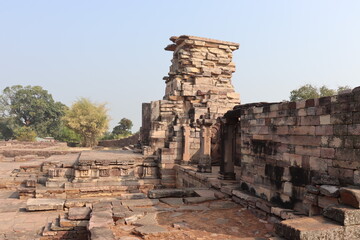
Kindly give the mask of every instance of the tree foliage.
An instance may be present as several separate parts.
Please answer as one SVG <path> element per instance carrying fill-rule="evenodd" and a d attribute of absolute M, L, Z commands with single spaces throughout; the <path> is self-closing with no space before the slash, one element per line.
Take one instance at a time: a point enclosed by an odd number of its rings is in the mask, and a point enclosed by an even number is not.
<path fill-rule="evenodd" d="M 131 135 L 131 129 L 133 125 L 132 121 L 126 118 L 122 118 L 118 124 L 118 125 L 113 128 L 112 133 L 114 135 L 121 135 L 126 136 Z"/>
<path fill-rule="evenodd" d="M 66 106 L 59 102 L 55 102 L 50 94 L 40 86 L 27 86 L 15 85 L 10 87 L 6 87 L 0 97 L 0 115 L 4 123 L 5 122 L 10 120 L 18 127 L 30 127 L 35 131 L 38 136 L 56 136 L 59 126 L 61 122 L 61 118 L 65 112 Z M 13 132 L 16 129 L 12 129 Z"/>
<path fill-rule="evenodd" d="M 74 145 L 78 144 L 81 142 L 81 138 L 79 134 L 78 134 L 74 131 L 66 126 L 62 124 L 61 125 L 59 129 L 58 134 L 56 139 L 60 141 L 70 143 L 68 144 Z"/>
<path fill-rule="evenodd" d="M 14 132 L 15 138 L 20 141 L 35 141 L 36 136 L 36 132 L 30 127 L 26 126 L 24 126 L 17 128 Z"/>
<path fill-rule="evenodd" d="M 83 146 L 90 147 L 97 145 L 97 138 L 99 137 L 107 130 L 108 126 L 109 118 L 107 114 L 107 110 L 104 104 L 96 104 L 85 98 L 81 98 L 81 99 L 75 102 L 66 113 L 65 117 L 63 118 L 66 125 L 68 127 L 78 134 L 80 135 L 82 144 Z"/>
<path fill-rule="evenodd" d="M 331 89 L 324 85 L 319 88 L 313 85 L 309 84 L 305 84 L 299 88 L 291 91 L 290 96 L 290 101 L 297 101 L 307 99 L 317 98 L 322 97 L 336 95 L 340 91 L 346 90 L 351 88 L 348 86 L 339 86 L 337 90 Z"/>

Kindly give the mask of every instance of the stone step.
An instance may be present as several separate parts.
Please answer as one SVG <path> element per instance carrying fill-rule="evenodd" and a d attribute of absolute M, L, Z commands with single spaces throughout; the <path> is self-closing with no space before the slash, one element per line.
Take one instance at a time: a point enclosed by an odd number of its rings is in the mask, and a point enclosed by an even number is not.
<path fill-rule="evenodd" d="M 71 220 L 89 220 L 90 218 L 91 209 L 88 207 L 70 207 L 68 213 L 68 219 Z"/>
<path fill-rule="evenodd" d="M 71 220 L 67 219 L 62 216 L 61 216 L 58 223 L 59 223 L 59 227 L 64 228 L 69 230 L 73 230 L 86 229 L 89 223 L 89 221 L 87 220 Z"/>
<path fill-rule="evenodd" d="M 324 216 L 333 220 L 343 225 L 344 226 L 355 225 L 359 225 L 360 223 L 360 209 L 356 209 L 352 207 L 343 205 L 334 205 L 324 209 L 323 214 Z"/>
<path fill-rule="evenodd" d="M 49 199 L 43 198 L 45 199 L 30 198 L 32 199 L 28 199 L 26 203 L 26 207 L 27 211 L 37 211 L 56 210 L 63 210 L 65 200 L 61 199 Z"/>
<path fill-rule="evenodd" d="M 325 218 L 321 216 L 315 217 L 308 217 L 292 219 L 286 220 L 276 225 L 276 233 L 281 236 L 287 239 L 292 240 L 308 240 L 329 239 L 339 240 L 343 239 L 344 227 L 337 223 L 331 220 Z"/>

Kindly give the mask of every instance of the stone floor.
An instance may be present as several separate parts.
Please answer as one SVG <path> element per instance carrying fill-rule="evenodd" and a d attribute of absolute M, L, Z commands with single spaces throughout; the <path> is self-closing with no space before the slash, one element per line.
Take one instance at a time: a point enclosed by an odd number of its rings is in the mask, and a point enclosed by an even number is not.
<path fill-rule="evenodd" d="M 217 200 L 196 204 L 185 204 L 175 205 L 158 204 L 156 212 L 145 213 L 145 216 L 130 224 L 126 224 L 121 221 L 116 222 L 116 225 L 112 227 L 113 232 L 117 239 L 126 240 L 140 239 L 155 240 L 163 240 L 172 239 L 181 240 L 210 239 L 235 240 L 247 238 L 252 238 L 267 239 L 271 237 L 272 225 L 256 217 L 248 210 L 228 200 Z M 141 212 L 141 207 L 136 210 Z"/>
<path fill-rule="evenodd" d="M 20 239 L 29 240 L 36 239 L 39 235 L 46 224 L 54 219 L 59 215 L 59 211 L 33 212 L 25 212 L 26 200 L 22 200 L 18 199 L 15 191 L 11 190 L 0 190 L 0 240 L 11 240 Z"/>
<path fill-rule="evenodd" d="M 248 210 L 236 204 L 229 199 L 213 199 L 202 202 L 203 198 L 185 198 L 151 199 L 138 200 L 138 205 L 134 204 L 135 200 L 125 200 L 129 198 L 112 197 L 111 199 L 97 198 L 95 202 L 112 202 L 112 217 L 104 220 L 111 222 L 109 228 L 111 235 L 117 240 L 134 240 L 138 239 L 157 240 L 174 239 L 178 240 L 197 239 L 227 239 L 231 240 L 249 238 L 267 239 L 271 237 L 272 225 L 256 217 Z M 41 239 L 41 234 L 45 226 L 66 213 L 59 210 L 26 212 L 26 200 L 19 199 L 16 187 L 10 188 L 0 188 L 0 240 L 13 240 L 17 239 L 24 240 Z M 4 158 L 0 163 L 0 182 L 10 182 L 14 180 L 13 170 L 18 168 L 22 165 L 38 165 L 46 159 L 31 160 L 24 162 L 15 162 L 10 158 Z M 119 221 L 114 221 L 115 209 L 124 209 L 128 215 Z M 70 163 L 74 162 L 74 158 L 71 154 L 68 158 L 60 157 Z M 47 159 L 47 161 L 59 161 L 59 156 L 54 156 Z M 98 157 L 102 159 L 104 154 L 100 152 Z M 121 207 L 114 204 L 121 201 Z M 83 154 L 85 160 L 87 155 Z M 105 154 L 113 154 L 108 152 Z"/>

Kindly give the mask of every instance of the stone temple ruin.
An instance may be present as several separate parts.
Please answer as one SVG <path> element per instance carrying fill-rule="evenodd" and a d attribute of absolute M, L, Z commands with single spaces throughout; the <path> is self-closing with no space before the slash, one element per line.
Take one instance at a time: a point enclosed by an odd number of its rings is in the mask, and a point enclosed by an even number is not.
<path fill-rule="evenodd" d="M 166 85 L 164 99 L 142 104 L 142 125 L 140 133 L 141 149 L 125 150 L 65 151 L 55 149 L 55 143 L 29 145 L 13 142 L 0 145 L 2 179 L 0 187 L 9 191 L 0 191 L 3 208 L 0 207 L 0 239 L 40 239 L 45 240 L 68 239 L 229 239 L 282 239 L 314 240 L 319 239 L 360 239 L 360 86 L 335 96 L 293 102 L 240 104 L 239 94 L 234 91 L 231 80 L 236 65 L 232 62 L 232 53 L 239 48 L 239 44 L 211 39 L 184 35 L 169 38 L 173 42 L 164 49 L 174 53 L 168 76 L 164 77 Z M 8 200 L 5 193 L 13 193 L 15 188 L 19 199 Z M 17 218 L 20 223 L 9 225 L 7 217 Z M 38 218 L 38 225 L 26 218 Z M 17 211 L 24 208 L 28 211 Z"/>
<path fill-rule="evenodd" d="M 143 104 L 143 125 L 141 131 L 141 141 L 149 146 L 145 148 L 145 153 L 159 156 L 161 184 L 165 186 L 175 187 L 175 175 L 174 164 L 184 165 L 198 163 L 200 172 L 211 172 L 211 160 L 212 150 L 217 151 L 212 148 L 211 137 L 219 133 L 219 124 L 216 120 L 240 103 L 239 94 L 235 92 L 231 82 L 231 77 L 236 65 L 232 62 L 232 51 L 239 49 L 239 44 L 228 42 L 189 36 L 181 36 L 169 38 L 174 43 L 167 46 L 164 50 L 173 51 L 173 57 L 169 75 L 164 77 L 166 88 L 163 100 Z"/>

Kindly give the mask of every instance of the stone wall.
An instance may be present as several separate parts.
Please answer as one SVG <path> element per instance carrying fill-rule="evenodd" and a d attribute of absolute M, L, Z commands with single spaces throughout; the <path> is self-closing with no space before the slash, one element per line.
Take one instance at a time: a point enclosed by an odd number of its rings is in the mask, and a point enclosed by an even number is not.
<path fill-rule="evenodd" d="M 138 143 L 139 141 L 139 134 L 137 133 L 133 135 L 126 138 L 115 140 L 105 140 L 99 141 L 98 146 L 109 147 L 115 147 L 119 148 L 131 145 L 134 145 Z"/>
<path fill-rule="evenodd" d="M 235 70 L 235 65 L 232 61 L 232 51 L 239 49 L 239 44 L 211 39 L 183 35 L 169 38 L 173 43 L 164 49 L 173 52 L 173 57 L 168 76 L 164 77 L 166 88 L 163 100 L 150 102 L 150 113 L 148 109 L 149 104 L 143 104 L 143 114 L 142 143 L 149 146 L 144 147 L 144 155 L 159 155 L 161 180 L 164 186 L 175 186 L 175 175 L 174 166 L 178 163 L 186 164 L 199 162 L 203 159 L 208 160 L 210 153 L 210 129 L 219 117 L 236 105 L 240 103 L 239 94 L 235 92 L 231 82 L 232 74 Z M 202 145 L 200 139 L 205 139 Z M 150 130 L 148 125 L 150 119 Z"/>
<path fill-rule="evenodd" d="M 338 203 L 338 186 L 360 185 L 360 86 L 350 92 L 330 97 L 325 97 L 294 102 L 272 103 L 261 103 L 237 106 L 234 110 L 225 114 L 226 122 L 225 127 L 232 130 L 233 136 L 233 150 L 225 149 L 234 153 L 229 159 L 224 152 L 223 169 L 229 161 L 236 165 L 234 169 L 241 184 L 242 189 L 274 203 L 291 208 L 297 208 L 309 213 L 315 213 L 332 203 Z"/>

